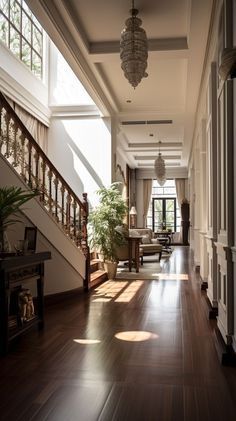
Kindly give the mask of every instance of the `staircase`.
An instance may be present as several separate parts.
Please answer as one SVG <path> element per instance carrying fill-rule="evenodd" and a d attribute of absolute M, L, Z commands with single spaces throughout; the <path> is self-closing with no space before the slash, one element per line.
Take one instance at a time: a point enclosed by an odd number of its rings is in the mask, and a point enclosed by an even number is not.
<path fill-rule="evenodd" d="M 94 256 L 94 253 L 91 253 L 90 256 L 90 288 L 94 287 L 108 279 L 107 274 L 108 273 L 104 271 L 102 267 L 102 262 Z"/>
<path fill-rule="evenodd" d="M 28 188 L 39 192 L 39 199 L 35 199 L 30 211 L 30 215 L 26 215 L 45 237 L 52 243 L 55 248 L 62 248 L 59 252 L 73 267 L 80 275 L 83 279 L 83 285 L 85 292 L 93 286 L 105 279 L 106 275 L 99 266 L 99 262 L 94 260 L 90 263 L 90 254 L 87 235 L 88 202 L 86 193 L 83 194 L 83 201 L 80 200 L 48 158 L 18 117 L 1 92 L 0 94 L 0 157 L 4 165 L 4 169 L 0 175 L 2 179 L 7 180 L 14 185 L 16 183 L 26 189 Z"/>

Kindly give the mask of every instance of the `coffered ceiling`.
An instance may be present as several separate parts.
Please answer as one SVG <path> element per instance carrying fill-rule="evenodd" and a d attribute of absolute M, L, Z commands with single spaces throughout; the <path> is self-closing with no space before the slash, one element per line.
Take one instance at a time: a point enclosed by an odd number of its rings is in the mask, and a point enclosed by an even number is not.
<path fill-rule="evenodd" d="M 128 16 L 132 1 L 122 0 L 37 0 L 27 0 L 27 2 L 43 26 L 78 76 L 104 116 L 112 116 L 117 121 L 118 133 L 118 149 L 128 157 L 129 165 L 134 168 L 151 168 L 158 151 L 158 142 L 161 141 L 161 150 L 166 161 L 166 166 L 175 169 L 182 167 L 187 167 L 193 135 L 194 123 L 211 15 L 212 0 L 135 0 L 135 7 L 139 9 L 139 16 L 142 20 L 142 26 L 146 31 L 149 43 L 148 70 L 148 77 L 142 80 L 136 89 L 133 89 L 124 76 L 120 66 L 119 47 L 120 33 Z"/>

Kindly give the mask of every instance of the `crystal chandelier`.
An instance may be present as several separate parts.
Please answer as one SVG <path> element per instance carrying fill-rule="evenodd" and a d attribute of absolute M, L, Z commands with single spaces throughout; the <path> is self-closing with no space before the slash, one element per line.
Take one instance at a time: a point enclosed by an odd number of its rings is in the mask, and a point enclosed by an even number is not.
<path fill-rule="evenodd" d="M 159 151 L 158 156 L 155 161 L 154 165 L 155 175 L 156 173 L 156 178 L 160 186 L 162 186 L 165 184 L 166 180 L 166 173 L 165 162 L 161 155 L 160 148 L 161 142 L 159 142 Z"/>
<path fill-rule="evenodd" d="M 142 23 L 141 19 L 137 18 L 138 13 L 138 9 L 134 9 L 134 0 L 132 0 L 132 8 L 130 11 L 131 17 L 126 20 L 125 23 L 126 26 L 121 33 L 120 49 L 121 67 L 123 71 L 125 76 L 129 82 L 134 88 L 140 83 L 142 78 L 149 76 L 146 72 L 147 65 L 148 51 L 148 47 L 147 38 L 145 30 L 141 27 Z"/>

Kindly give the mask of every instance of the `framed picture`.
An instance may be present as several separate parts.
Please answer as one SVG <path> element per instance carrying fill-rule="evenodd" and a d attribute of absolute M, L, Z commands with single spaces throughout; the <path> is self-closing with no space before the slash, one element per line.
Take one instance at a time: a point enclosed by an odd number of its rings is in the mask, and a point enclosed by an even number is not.
<path fill-rule="evenodd" d="M 37 228 L 35 227 L 25 227 L 25 232 L 24 239 L 28 241 L 27 250 L 29 252 L 35 252 L 36 250 L 37 232 Z"/>

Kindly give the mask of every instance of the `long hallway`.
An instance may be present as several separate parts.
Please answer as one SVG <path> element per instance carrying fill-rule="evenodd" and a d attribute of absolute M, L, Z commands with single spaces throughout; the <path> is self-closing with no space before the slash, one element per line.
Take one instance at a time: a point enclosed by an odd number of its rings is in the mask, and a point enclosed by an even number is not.
<path fill-rule="evenodd" d="M 166 421 L 196 421 L 235 420 L 236 384 L 236 368 L 220 366 L 213 340 L 214 322 L 207 319 L 207 307 L 204 293 L 200 289 L 199 275 L 193 271 L 188 247 L 176 247 L 171 257 L 162 260 L 162 271 L 157 275 L 157 280 L 111 281 L 101 285 L 89 295 L 76 297 L 56 306 L 46 307 L 46 322 L 44 331 L 39 333 L 34 330 L 19 341 L 7 357 L 1 359 L 0 414 L 1 421 L 26 421 L 30 420 L 71 421 L 115 420 L 124 421 L 147 421 L 151 420 Z"/>

